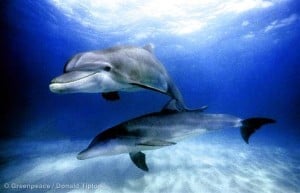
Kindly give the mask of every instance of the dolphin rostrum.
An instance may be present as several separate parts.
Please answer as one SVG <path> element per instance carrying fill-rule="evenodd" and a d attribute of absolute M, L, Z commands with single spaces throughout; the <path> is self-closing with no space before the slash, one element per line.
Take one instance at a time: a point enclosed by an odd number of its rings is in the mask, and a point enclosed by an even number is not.
<path fill-rule="evenodd" d="M 206 107 L 196 110 L 189 110 L 181 111 L 177 110 L 176 104 L 175 100 L 171 100 L 164 108 L 162 111 L 141 116 L 122 123 L 104 131 L 96 136 L 85 150 L 81 151 L 77 156 L 78 159 L 82 160 L 99 156 L 116 155 L 116 154 L 129 153 L 131 159 L 136 166 L 144 171 L 148 171 L 148 167 L 146 163 L 146 155 L 141 151 L 157 149 L 167 146 L 174 145 L 179 141 L 191 136 L 202 134 L 206 132 L 213 131 L 228 127 L 240 127 L 241 136 L 247 144 L 250 136 L 264 124 L 275 123 L 275 120 L 267 118 L 256 117 L 242 120 L 242 119 L 231 115 L 223 114 L 207 114 L 202 112 Z"/>
<path fill-rule="evenodd" d="M 182 96 L 178 89 L 171 79 L 162 63 L 154 56 L 153 51 L 154 45 L 150 44 L 143 47 L 123 46 L 114 47 L 103 50 L 85 52 L 77 54 L 70 59 L 65 65 L 63 74 L 53 79 L 49 86 L 50 90 L 55 93 L 101 93 L 104 98 L 108 100 L 118 100 L 119 98 L 118 91 L 135 91 L 143 89 L 148 89 L 169 95 L 171 97 L 177 100 L 179 105 L 184 108 L 184 104 Z"/>

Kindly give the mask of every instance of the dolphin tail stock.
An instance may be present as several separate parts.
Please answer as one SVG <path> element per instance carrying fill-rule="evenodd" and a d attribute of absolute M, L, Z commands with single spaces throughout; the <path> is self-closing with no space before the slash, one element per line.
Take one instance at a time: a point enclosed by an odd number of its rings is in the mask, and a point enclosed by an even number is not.
<path fill-rule="evenodd" d="M 175 84 L 170 81 L 170 83 L 168 87 L 167 93 L 174 99 L 176 100 L 176 105 L 178 110 L 183 111 L 188 110 L 186 106 L 182 95 L 178 88 Z"/>
<path fill-rule="evenodd" d="M 249 139 L 252 134 L 262 126 L 266 124 L 269 124 L 277 122 L 273 119 L 260 117 L 256 117 L 254 118 L 245 119 L 241 121 L 242 125 L 240 129 L 241 135 L 244 140 L 247 144 L 249 143 Z"/>

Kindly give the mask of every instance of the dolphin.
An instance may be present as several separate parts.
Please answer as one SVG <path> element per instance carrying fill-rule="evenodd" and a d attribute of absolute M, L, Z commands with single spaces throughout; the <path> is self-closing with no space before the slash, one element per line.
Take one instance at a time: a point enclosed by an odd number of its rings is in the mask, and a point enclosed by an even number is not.
<path fill-rule="evenodd" d="M 176 100 L 171 100 L 163 109 L 162 111 L 148 114 L 126 121 L 102 132 L 95 137 L 86 149 L 82 151 L 77 155 L 77 159 L 82 160 L 99 156 L 107 156 L 125 153 L 129 153 L 130 158 L 137 167 L 145 171 L 148 171 L 148 167 L 146 163 L 146 155 L 141 151 L 158 149 L 164 147 L 174 145 L 178 142 L 186 138 L 212 131 L 216 131 L 223 128 L 232 127 L 234 128 L 239 127 L 243 140 L 248 144 L 250 136 L 264 124 L 275 123 L 275 120 L 268 118 L 259 117 L 244 119 L 230 115 L 224 114 L 207 114 L 202 112 L 206 107 L 196 110 L 189 110 L 181 111 L 177 109 Z"/>
<path fill-rule="evenodd" d="M 119 100 L 119 91 L 136 91 L 144 89 L 148 89 L 168 95 L 172 98 L 177 100 L 179 105 L 185 107 L 182 96 L 178 89 L 170 77 L 162 63 L 157 59 L 153 53 L 154 46 L 151 43 L 143 47 L 123 46 L 119 46 L 97 51 L 92 51 L 79 53 L 72 57 L 65 65 L 63 74 L 53 79 L 49 86 L 50 90 L 55 93 L 101 93 L 104 98 L 108 100 Z"/>

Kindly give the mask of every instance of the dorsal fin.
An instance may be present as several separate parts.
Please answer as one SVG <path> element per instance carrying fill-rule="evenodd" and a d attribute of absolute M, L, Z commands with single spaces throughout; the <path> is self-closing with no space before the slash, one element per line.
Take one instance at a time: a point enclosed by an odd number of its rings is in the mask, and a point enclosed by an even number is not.
<path fill-rule="evenodd" d="M 187 112 L 194 111 L 202 112 L 207 109 L 208 106 L 203 106 L 198 109 L 190 109 L 184 108 L 178 103 L 176 99 L 171 99 L 171 100 L 167 102 L 167 103 L 163 108 L 161 111 L 162 112 L 182 112 L 189 111 Z"/>
<path fill-rule="evenodd" d="M 182 110 L 178 109 L 177 101 L 175 99 L 171 99 L 171 100 L 167 102 L 165 106 L 163 107 L 162 112 L 179 112 Z"/>
<path fill-rule="evenodd" d="M 151 43 L 148 44 L 144 46 L 143 45 L 143 49 L 147 50 L 148 52 L 153 53 L 154 51 L 154 45 Z"/>

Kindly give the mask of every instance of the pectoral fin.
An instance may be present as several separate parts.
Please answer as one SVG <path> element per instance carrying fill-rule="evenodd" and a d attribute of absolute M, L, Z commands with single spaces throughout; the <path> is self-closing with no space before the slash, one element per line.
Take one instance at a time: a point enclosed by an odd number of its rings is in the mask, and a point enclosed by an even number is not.
<path fill-rule="evenodd" d="M 102 97 L 107 100 L 111 101 L 115 101 L 120 99 L 120 97 L 118 93 L 119 92 L 110 92 L 106 93 L 102 93 Z"/>
<path fill-rule="evenodd" d="M 144 171 L 148 171 L 149 170 L 147 165 L 146 162 L 146 155 L 144 153 L 140 152 L 132 152 L 130 153 L 129 154 L 129 155 L 131 159 L 136 166 Z"/>
<path fill-rule="evenodd" d="M 168 146 L 177 144 L 175 142 L 171 142 L 158 139 L 154 139 L 156 140 L 143 141 L 143 142 L 136 143 L 136 145 L 149 146 Z"/>

